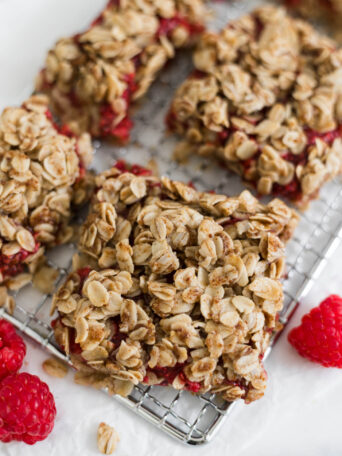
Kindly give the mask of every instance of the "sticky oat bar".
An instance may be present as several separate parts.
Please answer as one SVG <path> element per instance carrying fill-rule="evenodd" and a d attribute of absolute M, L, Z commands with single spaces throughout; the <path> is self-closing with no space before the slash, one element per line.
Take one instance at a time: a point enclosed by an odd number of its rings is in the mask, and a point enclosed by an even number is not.
<path fill-rule="evenodd" d="M 28 269 L 32 272 L 41 260 L 46 246 L 52 246 L 69 240 L 73 231 L 68 225 L 72 203 L 81 204 L 87 197 L 87 186 L 84 181 L 85 169 L 91 160 L 92 152 L 89 134 L 84 134 L 77 138 L 72 136 L 67 129 L 57 127 L 48 109 L 48 101 L 46 95 L 35 95 L 24 102 L 21 107 L 7 107 L 0 116 L 0 284 Z"/>
<path fill-rule="evenodd" d="M 106 8 L 86 32 L 59 40 L 56 45 L 48 54 L 45 67 L 38 78 L 36 87 L 49 95 L 54 112 L 76 133 L 87 131 L 97 137 L 107 137 L 122 141 L 128 140 L 132 122 L 129 114 L 130 106 L 143 96 L 151 85 L 160 69 L 174 56 L 176 49 L 190 45 L 203 29 L 203 22 L 206 14 L 202 0 L 117 0 L 109 2 Z"/>
<path fill-rule="evenodd" d="M 130 167 L 121 162 L 96 178 L 96 191 L 90 212 L 81 230 L 79 248 L 81 254 L 75 258 L 74 269 L 54 297 L 52 310 L 58 309 L 58 316 L 53 324 L 57 341 L 66 351 L 77 369 L 76 382 L 108 388 L 110 392 L 127 395 L 136 383 L 167 386 L 200 394 L 208 391 L 220 393 L 227 402 L 242 398 L 248 403 L 263 396 L 266 385 L 266 375 L 262 360 L 273 332 L 278 329 L 277 316 L 283 305 L 281 278 L 284 270 L 284 244 L 291 236 L 297 221 L 297 214 L 277 198 L 264 206 L 247 191 L 236 197 L 199 192 L 180 182 L 155 177 L 147 170 L 138 166 Z"/>
<path fill-rule="evenodd" d="M 174 97 L 167 119 L 169 129 L 185 137 L 177 152 L 181 155 L 190 152 L 216 157 L 222 164 L 240 175 L 262 195 L 284 196 L 304 208 L 312 199 L 316 198 L 322 185 L 342 172 L 342 52 L 333 41 L 315 31 L 309 24 L 292 18 L 281 8 L 265 6 L 231 23 L 219 33 L 205 33 L 200 41 L 193 58 L 196 70 L 179 88 Z"/>

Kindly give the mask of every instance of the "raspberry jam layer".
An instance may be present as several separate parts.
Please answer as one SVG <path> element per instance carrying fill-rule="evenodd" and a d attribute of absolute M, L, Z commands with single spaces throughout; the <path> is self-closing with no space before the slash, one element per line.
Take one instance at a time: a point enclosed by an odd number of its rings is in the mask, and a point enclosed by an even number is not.
<path fill-rule="evenodd" d="M 170 18 L 161 18 L 159 27 L 156 33 L 157 38 L 164 36 L 170 37 L 173 31 L 178 27 L 184 27 L 188 32 L 190 37 L 200 34 L 204 31 L 204 27 L 200 24 L 195 24 L 191 23 L 186 19 L 178 14 L 177 13 L 174 17 Z"/>
<path fill-rule="evenodd" d="M 76 336 L 76 332 L 74 328 L 69 327 L 68 329 L 69 337 L 69 350 L 71 354 L 80 355 L 82 352 L 81 346 L 77 343 L 75 342 Z M 65 327 L 60 317 L 58 317 L 51 321 L 51 326 L 54 330 L 58 327 Z M 61 349 L 65 352 L 65 347 L 64 345 L 60 345 Z"/>
<path fill-rule="evenodd" d="M 108 103 L 107 104 L 100 107 L 100 116 L 99 129 L 101 137 L 114 137 L 121 142 L 127 142 L 130 136 L 130 132 L 133 126 L 132 120 L 127 116 L 122 119 L 119 123 L 115 125 L 117 114 Z"/>
<path fill-rule="evenodd" d="M 118 348 L 123 340 L 126 340 L 128 336 L 128 334 L 120 331 L 120 317 L 118 316 L 119 317 L 115 317 L 112 321 L 113 334 L 111 338 L 111 340 L 114 344 L 116 349 L 117 348 Z"/>
<path fill-rule="evenodd" d="M 99 124 L 100 136 L 105 137 L 111 136 L 116 138 L 122 142 L 128 141 L 130 136 L 130 132 L 134 124 L 127 114 L 119 123 L 116 123 L 117 113 L 115 112 L 110 104 L 105 104 L 100 107 L 100 119 Z M 121 97 L 125 102 L 126 106 L 126 112 L 128 112 L 131 102 L 131 97 L 138 87 L 135 81 L 135 73 L 131 73 L 124 76 L 124 80 L 127 84 L 127 88 L 123 93 Z M 133 59 L 135 68 L 138 68 L 140 64 L 140 59 L 138 55 Z"/>
<path fill-rule="evenodd" d="M 123 173 L 129 172 L 137 176 L 146 177 L 152 176 L 152 170 L 143 167 L 137 164 L 129 165 L 127 164 L 125 160 L 118 160 L 113 166 L 119 170 Z M 149 181 L 146 182 L 150 189 L 151 188 L 159 188 L 161 187 L 161 183 L 157 181 L 156 182 L 147 180 Z M 159 196 L 163 199 L 165 195 L 163 194 Z"/>
<path fill-rule="evenodd" d="M 111 104 L 105 104 L 100 107 L 99 136 L 104 137 L 113 137 L 117 139 L 121 142 L 127 142 L 130 136 L 130 132 L 133 126 L 133 122 L 127 114 L 117 125 L 116 122 L 117 114 L 112 108 Z M 155 38 L 157 41 L 161 36 L 165 36 L 169 37 L 176 28 L 181 26 L 187 29 L 190 37 L 201 33 L 205 28 L 199 24 L 192 24 L 183 17 L 178 14 L 171 18 L 160 18 L 159 22 L 160 22 Z M 126 103 L 128 113 L 131 102 L 132 94 L 138 89 L 135 79 L 135 73 L 126 75 L 125 79 L 127 83 L 127 88 L 122 96 Z M 132 60 L 136 69 L 138 69 L 140 65 L 140 56 L 135 56 Z M 95 21 L 95 25 L 101 24 L 103 19 L 103 15 L 100 15 Z M 74 106 L 76 104 L 71 100 L 70 100 Z M 113 5 L 110 1 L 109 7 Z M 119 2 L 113 4 L 118 6 Z"/>
<path fill-rule="evenodd" d="M 40 246 L 40 243 L 36 241 L 34 251 L 30 252 L 24 249 L 22 249 L 14 255 L 8 256 L 1 254 L 0 257 L 0 272 L 3 279 L 16 276 L 18 274 L 24 271 L 25 266 L 24 261 L 31 255 L 35 254 L 38 250 Z"/>
<path fill-rule="evenodd" d="M 125 75 L 123 79 L 127 84 L 127 88 L 120 98 L 125 101 L 126 106 L 123 119 L 121 113 L 115 112 L 111 103 L 100 103 L 98 107 L 99 120 L 97 125 L 89 125 L 88 128 L 93 136 L 114 138 L 123 143 L 127 142 L 130 137 L 130 132 L 133 126 L 133 123 L 129 116 L 129 109 L 132 102 L 132 95 L 138 88 L 136 81 L 136 72 L 141 64 L 141 54 L 137 54 L 132 60 L 135 69 L 134 73 Z M 183 27 L 187 30 L 190 37 L 200 34 L 204 29 L 203 25 L 190 22 L 187 18 L 177 13 L 174 17 L 166 18 L 156 16 L 159 22 L 159 26 L 152 40 L 156 42 L 163 36 L 170 37 L 173 31 L 178 27 Z M 88 104 L 81 101 L 73 89 L 68 93 L 63 93 L 63 96 L 68 98 L 71 106 L 78 110 L 87 109 Z M 120 0 L 110 0 L 105 8 L 97 18 L 92 23 L 90 28 L 103 24 L 106 11 L 111 8 L 120 8 Z M 43 89 L 49 92 L 53 89 L 54 85 L 48 82 L 45 76 L 45 69 L 42 72 Z M 79 40 L 80 34 L 76 34 L 73 38 L 74 42 L 82 49 L 82 44 Z M 118 123 L 118 115 L 120 115 L 120 119 Z M 143 53 L 143 48 L 140 53 Z"/>
<path fill-rule="evenodd" d="M 184 368 L 186 365 L 186 363 L 178 363 L 173 367 L 160 367 L 156 366 L 155 368 L 148 368 L 147 371 L 153 373 L 158 377 L 164 380 L 157 386 L 171 386 L 176 377 L 179 376 L 180 380 L 184 383 L 183 389 L 194 393 L 198 393 L 201 388 L 201 384 L 197 382 L 191 382 L 186 376 L 184 372 Z M 148 382 L 148 376 L 146 376 L 142 382 Z"/>
<path fill-rule="evenodd" d="M 80 278 L 79 290 L 78 291 L 80 295 L 83 285 L 88 276 L 91 271 L 91 268 L 89 267 L 85 267 L 77 270 L 77 273 Z"/>
<path fill-rule="evenodd" d="M 121 174 L 129 172 L 137 176 L 150 176 L 152 175 L 152 171 L 137 164 L 134 164 L 130 166 L 127 164 L 125 160 L 118 160 L 113 166 L 123 173 Z"/>

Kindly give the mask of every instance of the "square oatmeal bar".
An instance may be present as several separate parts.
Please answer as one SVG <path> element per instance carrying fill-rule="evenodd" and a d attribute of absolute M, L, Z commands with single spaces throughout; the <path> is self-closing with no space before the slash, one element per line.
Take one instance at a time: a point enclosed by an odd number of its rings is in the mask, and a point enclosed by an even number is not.
<path fill-rule="evenodd" d="M 60 39 L 48 54 L 45 67 L 37 78 L 37 90 L 45 92 L 49 95 L 54 113 L 77 134 L 86 131 L 97 137 L 107 137 L 122 141 L 128 141 L 132 122 L 129 115 L 131 105 L 143 96 L 155 79 L 157 74 L 174 55 L 177 49 L 187 46 L 193 42 L 203 30 L 204 19 L 207 13 L 201 0 L 111 0 L 101 14 L 92 24 L 88 30 L 72 37 Z"/>
<path fill-rule="evenodd" d="M 200 41 L 193 58 L 196 69 L 176 92 L 167 119 L 168 129 L 185 137 L 185 142 L 181 143 L 177 151 L 179 157 L 190 152 L 216 157 L 223 165 L 240 175 L 262 195 L 281 195 L 291 200 L 304 209 L 318 195 L 320 186 L 342 172 L 342 52 L 333 41 L 315 31 L 310 25 L 287 15 L 284 9 L 271 6 L 265 6 L 231 23 L 219 33 L 206 32 Z"/>
<path fill-rule="evenodd" d="M 0 283 L 6 282 L 26 270 L 33 272 L 41 261 L 45 247 L 67 242 L 72 234 L 72 229 L 69 225 L 72 204 L 80 205 L 87 199 L 89 180 L 84 179 L 86 172 L 86 167 L 91 162 L 92 150 L 89 134 L 84 134 L 79 137 L 74 137 L 63 128 L 59 128 L 53 121 L 51 114 L 48 110 L 48 98 L 44 95 L 35 95 L 24 102 L 21 107 L 7 107 L 0 116 Z M 30 280 L 29 274 L 24 274 L 26 279 Z"/>
<path fill-rule="evenodd" d="M 53 312 L 57 309 L 58 315 L 53 323 L 56 339 L 70 357 L 77 370 L 76 382 L 107 388 L 113 393 L 128 395 L 135 383 L 170 386 L 200 394 L 208 391 L 218 393 L 228 402 L 241 398 L 249 403 L 263 396 L 266 385 L 266 375 L 263 364 L 263 356 L 273 333 L 278 330 L 277 316 L 283 305 L 283 294 L 280 280 L 284 272 L 284 244 L 291 236 L 298 219 L 297 214 L 277 198 L 264 206 L 247 191 L 236 197 L 200 192 L 180 182 L 152 176 L 149 171 L 138 166 L 128 167 L 123 162 L 96 177 L 96 189 L 90 212 L 81 230 L 79 247 L 81 254 L 74 258 L 74 272 L 69 275 L 53 298 Z"/>

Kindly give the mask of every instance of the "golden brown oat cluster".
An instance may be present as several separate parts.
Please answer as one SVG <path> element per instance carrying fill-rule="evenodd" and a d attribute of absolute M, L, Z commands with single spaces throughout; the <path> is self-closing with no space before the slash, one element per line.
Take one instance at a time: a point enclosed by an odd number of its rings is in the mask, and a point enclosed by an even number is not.
<path fill-rule="evenodd" d="M 203 29 L 203 23 L 206 13 L 202 0 L 116 0 L 109 2 L 107 7 L 86 32 L 73 37 L 61 39 L 49 53 L 46 60 L 46 66 L 39 76 L 37 82 L 37 89 L 50 95 L 52 108 L 64 123 L 68 123 L 72 130 L 78 134 L 87 130 L 94 136 L 109 137 L 122 141 L 128 140 L 132 123 L 129 117 L 129 106 L 143 96 L 151 85 L 160 69 L 173 57 L 177 49 L 191 44 Z"/>
<path fill-rule="evenodd" d="M 280 280 L 284 271 L 284 242 L 290 238 L 297 222 L 298 215 L 277 198 L 264 206 L 247 191 L 236 197 L 199 192 L 180 182 L 152 176 L 144 169 L 137 166 L 127 167 L 120 164 L 96 177 L 96 190 L 89 215 L 81 230 L 79 246 L 82 255 L 75 257 L 74 269 L 54 297 L 52 310 L 58 309 L 58 318 L 54 323 L 56 339 L 69 355 L 77 370 L 76 380 L 81 383 L 108 388 L 110 392 L 127 395 L 136 383 L 167 385 L 197 393 L 218 392 L 228 402 L 242 397 L 248 403 L 263 396 L 266 385 L 266 376 L 262 359 L 273 332 L 277 330 L 277 315 L 283 305 L 283 294 Z"/>
<path fill-rule="evenodd" d="M 342 52 L 333 41 L 318 33 L 307 23 L 289 17 L 282 8 L 266 6 L 231 23 L 218 34 L 209 32 L 202 36 L 193 58 L 196 70 L 177 90 L 167 120 L 171 130 L 186 138 L 177 151 L 180 156 L 190 152 L 216 157 L 231 170 L 238 173 L 262 195 L 269 194 L 285 196 L 304 208 L 312 198 L 317 198 L 320 187 L 342 171 Z"/>
<path fill-rule="evenodd" d="M 87 192 L 83 180 L 85 169 L 92 157 L 92 150 L 89 135 L 85 134 L 78 138 L 72 138 L 61 133 L 53 122 L 47 107 L 48 101 L 46 95 L 35 95 L 25 101 L 20 108 L 6 108 L 0 117 L 0 283 L 22 272 L 26 264 L 32 273 L 39 263 L 46 246 L 50 246 L 65 242 L 70 239 L 72 231 L 69 225 L 71 203 L 80 204 L 86 200 Z M 30 276 L 24 275 L 29 280 Z"/>
<path fill-rule="evenodd" d="M 335 34 L 337 39 L 340 41 L 342 40 L 342 33 L 341 29 L 342 23 L 342 0 L 284 0 L 283 3 L 290 9 L 300 13 L 303 16 L 310 19 L 325 21 L 329 27 L 329 31 Z"/>

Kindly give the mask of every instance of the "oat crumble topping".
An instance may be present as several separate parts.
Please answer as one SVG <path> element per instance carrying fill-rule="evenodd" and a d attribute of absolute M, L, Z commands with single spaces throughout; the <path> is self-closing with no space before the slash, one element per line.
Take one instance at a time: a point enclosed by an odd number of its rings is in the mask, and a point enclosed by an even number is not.
<path fill-rule="evenodd" d="M 269 194 L 285 196 L 305 209 L 311 199 L 318 197 L 320 186 L 342 172 L 342 52 L 333 41 L 317 32 L 306 22 L 288 16 L 284 9 L 271 6 L 265 6 L 231 23 L 219 33 L 208 32 L 203 34 L 193 57 L 196 70 L 177 90 L 167 118 L 168 128 L 186 138 L 177 150 L 180 155 L 190 152 L 215 157 L 231 170 L 239 174 L 262 195 Z"/>
<path fill-rule="evenodd" d="M 329 26 L 329 31 L 334 33 L 334 35 L 340 42 L 342 37 L 341 31 L 342 19 L 342 4 L 341 0 L 283 0 L 283 3 L 290 9 L 300 13 L 304 17 L 311 19 L 323 21 Z"/>
<path fill-rule="evenodd" d="M 204 19 L 207 13 L 201 0 L 111 0 L 105 9 L 85 32 L 72 37 L 59 40 L 56 45 L 48 54 L 45 67 L 37 78 L 37 89 L 48 94 L 54 111 L 77 134 L 86 131 L 97 137 L 108 137 L 127 142 L 132 124 L 129 114 L 129 106 L 143 96 L 155 79 L 157 74 L 174 55 L 177 49 L 191 44 L 203 30 Z"/>
<path fill-rule="evenodd" d="M 197 393 L 218 392 L 227 402 L 242 398 L 248 403 L 263 396 L 266 385 L 266 376 L 262 359 L 273 332 L 278 329 L 277 316 L 283 305 L 283 294 L 280 280 L 284 271 L 284 243 L 290 238 L 298 220 L 297 214 L 277 198 L 264 206 L 246 190 L 236 197 L 200 192 L 180 182 L 152 176 L 150 171 L 135 165 L 130 167 L 119 161 L 118 165 L 96 176 L 96 190 L 89 215 L 81 230 L 78 255 L 74 259 L 74 270 L 54 296 L 52 311 L 58 310 L 58 317 L 53 323 L 56 339 L 70 357 L 78 371 L 75 378 L 78 383 L 108 388 L 110 393 L 127 395 L 136 383 L 167 385 Z"/>
<path fill-rule="evenodd" d="M 24 273 L 25 265 L 30 273 L 34 272 L 41 264 L 45 247 L 69 241 L 72 231 L 69 224 L 71 203 L 82 204 L 88 195 L 87 188 L 84 182 L 85 168 L 91 160 L 92 152 L 89 134 L 84 134 L 78 138 L 64 135 L 54 123 L 48 109 L 48 101 L 46 95 L 34 95 L 23 103 L 21 107 L 10 107 L 5 109 L 0 117 L 0 283 L 8 280 L 10 289 L 16 289 L 20 284 L 24 285 L 31 279 L 30 275 Z"/>

